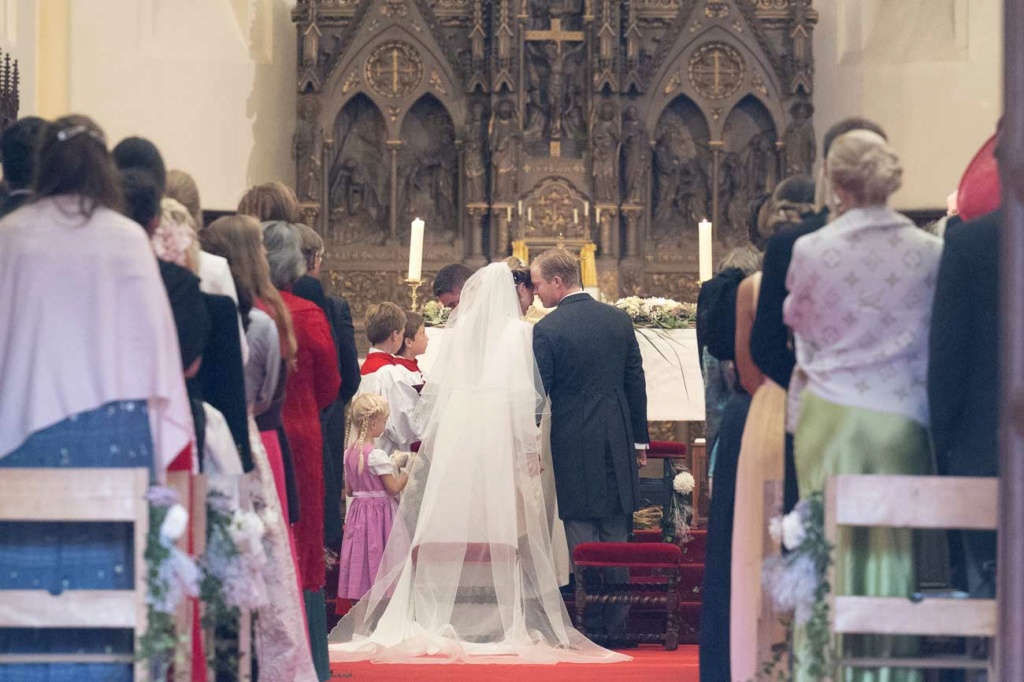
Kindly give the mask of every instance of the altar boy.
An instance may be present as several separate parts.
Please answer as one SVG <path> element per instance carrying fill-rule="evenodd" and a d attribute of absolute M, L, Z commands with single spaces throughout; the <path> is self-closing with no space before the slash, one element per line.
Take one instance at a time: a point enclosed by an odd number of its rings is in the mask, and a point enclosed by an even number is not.
<path fill-rule="evenodd" d="M 412 384 L 412 374 L 398 365 L 395 356 L 404 342 L 406 317 L 402 310 L 393 303 L 386 302 L 369 308 L 366 319 L 366 331 L 371 347 L 361 368 L 362 377 L 358 393 L 374 393 L 384 396 L 388 402 L 390 410 L 384 433 L 377 441 L 377 446 L 389 454 L 398 451 L 408 451 L 412 443 L 419 438 L 413 424 L 414 413 L 419 401 L 419 394 Z"/>

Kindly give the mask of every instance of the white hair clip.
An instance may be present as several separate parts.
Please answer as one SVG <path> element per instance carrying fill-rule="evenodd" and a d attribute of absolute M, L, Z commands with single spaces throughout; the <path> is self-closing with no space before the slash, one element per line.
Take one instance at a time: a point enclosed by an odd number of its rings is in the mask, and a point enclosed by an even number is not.
<path fill-rule="evenodd" d="M 106 140 L 103 133 L 88 126 L 83 124 L 79 124 L 66 128 L 62 129 L 57 132 L 57 139 L 61 142 L 65 142 L 84 132 L 97 141 L 106 146 Z"/>

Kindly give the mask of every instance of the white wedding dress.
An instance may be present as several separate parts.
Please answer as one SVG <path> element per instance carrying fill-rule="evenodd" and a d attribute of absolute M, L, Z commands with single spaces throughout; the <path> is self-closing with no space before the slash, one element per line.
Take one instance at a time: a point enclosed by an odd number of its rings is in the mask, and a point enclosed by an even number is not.
<path fill-rule="evenodd" d="M 511 272 L 502 262 L 480 269 L 464 286 L 459 307 L 449 320 L 445 343 L 424 388 L 419 413 L 423 441 L 373 588 L 329 635 L 331 661 L 511 663 L 618 662 L 630 659 L 591 643 L 572 627 L 559 591 L 540 475 L 540 431 L 537 425 L 544 403 L 532 350 L 532 326 L 521 320 Z"/>

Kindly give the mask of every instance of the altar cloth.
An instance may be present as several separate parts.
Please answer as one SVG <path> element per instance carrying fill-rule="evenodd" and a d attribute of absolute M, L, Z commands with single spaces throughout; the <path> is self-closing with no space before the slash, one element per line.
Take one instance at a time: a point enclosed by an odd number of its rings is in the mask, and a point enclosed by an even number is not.
<path fill-rule="evenodd" d="M 705 421 L 704 387 L 698 360 L 696 333 L 694 329 L 669 330 L 642 328 L 635 330 L 643 361 L 647 386 L 649 421 Z M 419 357 L 419 365 L 429 383 L 430 370 L 441 349 L 446 331 L 443 327 L 429 327 L 425 330 L 430 340 L 425 354 Z"/>

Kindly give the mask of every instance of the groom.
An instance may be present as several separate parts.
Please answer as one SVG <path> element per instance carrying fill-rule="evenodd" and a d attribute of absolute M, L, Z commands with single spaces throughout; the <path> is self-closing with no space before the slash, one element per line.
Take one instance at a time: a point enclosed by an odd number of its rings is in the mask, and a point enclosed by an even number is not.
<path fill-rule="evenodd" d="M 638 507 L 638 468 L 645 465 L 648 440 L 646 386 L 640 351 L 630 317 L 624 312 L 595 300 L 581 289 L 578 260 L 564 249 L 551 249 L 537 257 L 530 268 L 535 290 L 545 308 L 558 307 L 535 325 L 533 339 L 534 352 L 545 390 L 551 401 L 551 447 L 559 513 L 564 522 L 570 553 L 582 542 L 627 542 L 634 512 Z M 593 606 L 588 610 L 586 631 L 609 636 L 617 644 L 624 633 L 628 605 Z M 605 569 L 604 580 L 613 583 L 628 583 L 628 569 Z"/>

